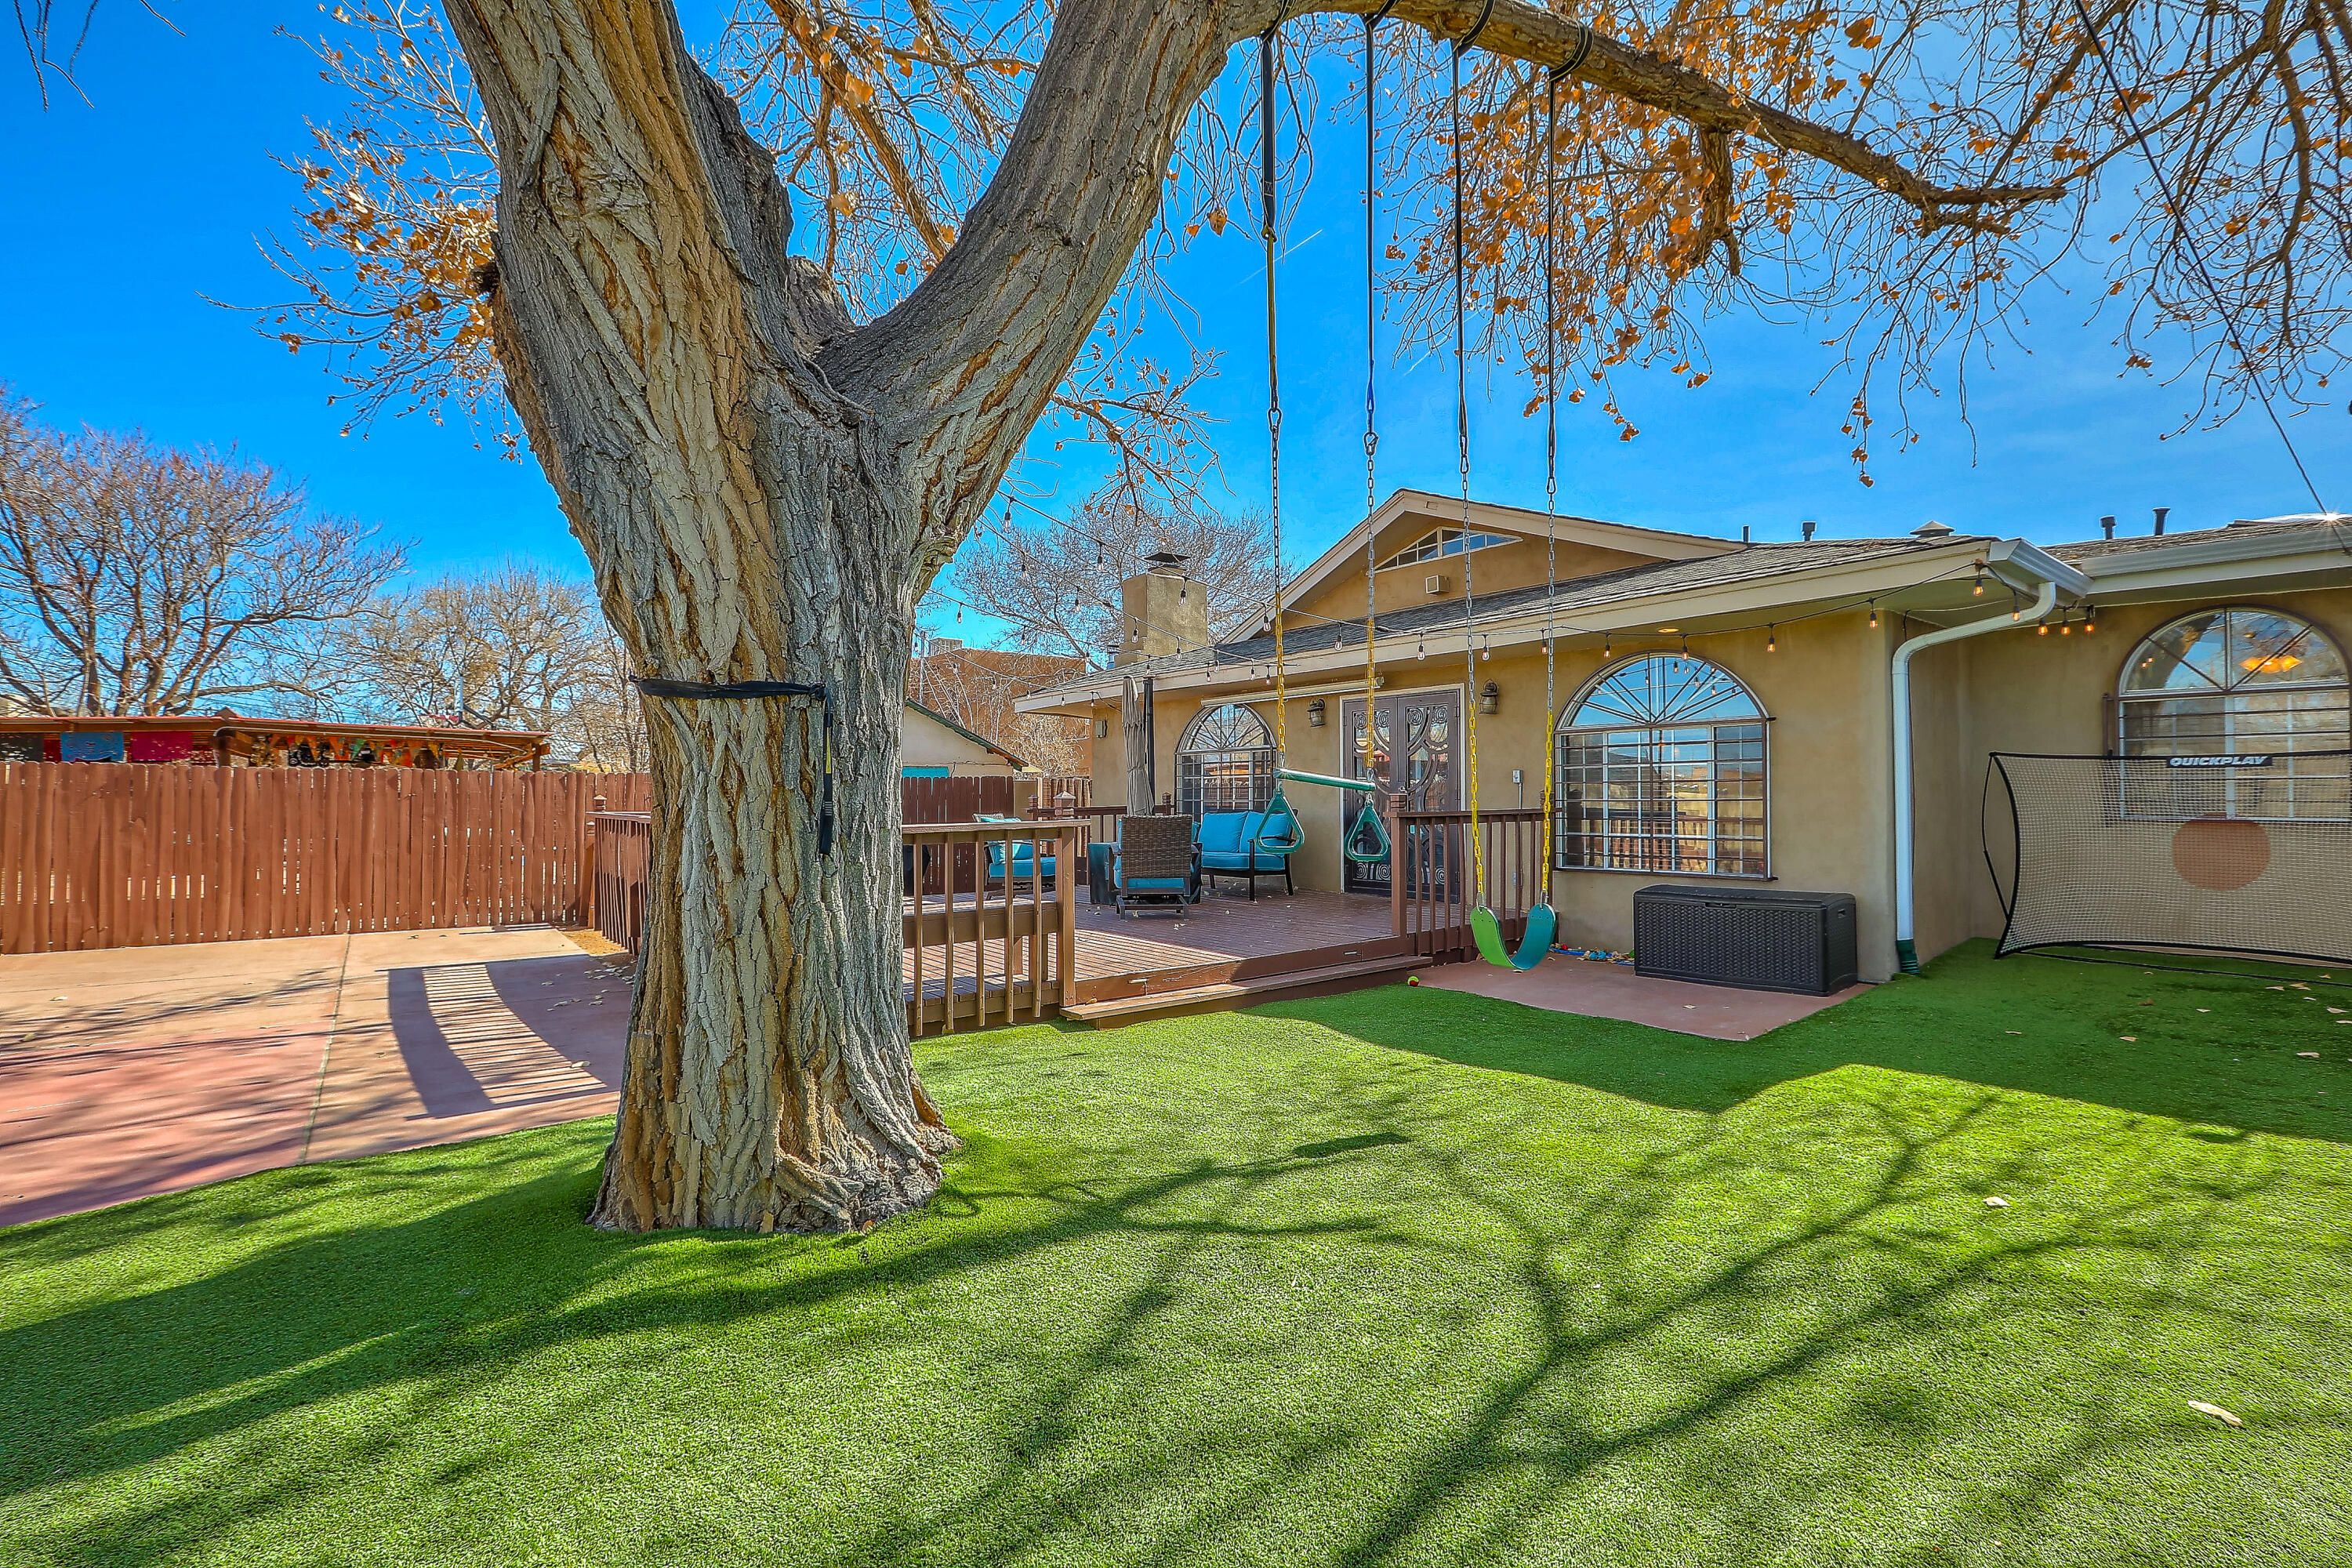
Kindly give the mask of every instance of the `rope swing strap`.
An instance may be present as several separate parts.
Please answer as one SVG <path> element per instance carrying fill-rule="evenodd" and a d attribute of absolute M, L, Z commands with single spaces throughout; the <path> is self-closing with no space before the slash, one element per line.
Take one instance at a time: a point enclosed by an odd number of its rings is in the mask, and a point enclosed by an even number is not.
<path fill-rule="evenodd" d="M 697 682 L 641 676 L 631 679 L 644 696 L 682 700 L 745 700 L 803 697 L 815 697 L 822 701 L 823 773 L 817 822 L 817 852 L 821 857 L 831 853 L 835 837 L 835 723 L 834 703 L 826 685 L 764 680 L 718 683 Z"/>
<path fill-rule="evenodd" d="M 1365 81 L 1364 85 L 1365 178 L 1364 194 L 1366 351 L 1364 451 L 1367 502 L 1365 551 L 1366 558 L 1365 683 L 1363 731 L 1357 743 L 1364 777 L 1373 777 L 1376 749 L 1377 657 L 1376 533 L 1370 523 L 1378 507 L 1376 461 L 1379 442 L 1376 415 L 1377 329 L 1376 141 L 1377 29 L 1396 1 L 1387 1 L 1364 17 Z"/>

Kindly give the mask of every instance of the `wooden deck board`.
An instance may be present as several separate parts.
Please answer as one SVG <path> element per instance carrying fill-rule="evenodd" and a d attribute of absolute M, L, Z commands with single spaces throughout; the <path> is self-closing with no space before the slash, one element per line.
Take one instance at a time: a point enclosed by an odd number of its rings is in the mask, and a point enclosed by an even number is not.
<path fill-rule="evenodd" d="M 1082 896 L 1077 906 L 1076 981 L 1084 992 L 1104 994 L 1107 984 L 1142 978 L 1144 989 L 1196 976 L 1202 971 L 1228 972 L 1256 960 L 1280 960 L 1285 954 L 1318 954 L 1391 941 L 1391 904 L 1385 896 L 1308 891 L 1286 896 L 1262 891 L 1255 903 L 1240 893 L 1210 895 L 1180 915 L 1148 912 L 1122 918 L 1113 907 L 1093 905 Z M 960 992 L 969 994 L 980 967 L 969 942 L 961 944 L 955 967 Z M 934 997 L 943 994 L 942 977 L 933 968 L 924 975 L 924 994 Z M 912 952 L 903 960 L 902 981 L 913 997 Z M 928 910 L 943 910 L 947 899 L 936 894 L 923 900 Z M 971 908 L 974 897 L 968 892 L 956 900 L 959 908 Z"/>

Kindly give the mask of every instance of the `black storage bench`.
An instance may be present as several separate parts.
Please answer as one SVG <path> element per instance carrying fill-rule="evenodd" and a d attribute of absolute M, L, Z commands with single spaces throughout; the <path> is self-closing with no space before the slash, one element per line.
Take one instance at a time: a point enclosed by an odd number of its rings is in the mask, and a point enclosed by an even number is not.
<path fill-rule="evenodd" d="M 1634 894 L 1634 957 L 1637 974 L 1752 989 L 1827 995 L 1857 981 L 1856 901 L 1852 894 L 1654 885 Z"/>

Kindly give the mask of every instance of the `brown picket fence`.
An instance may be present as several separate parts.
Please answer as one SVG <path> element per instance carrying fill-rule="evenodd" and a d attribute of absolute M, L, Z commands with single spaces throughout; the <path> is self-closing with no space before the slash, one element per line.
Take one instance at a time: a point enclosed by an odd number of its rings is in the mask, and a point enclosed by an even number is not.
<path fill-rule="evenodd" d="M 651 797 L 646 775 L 467 771 L 229 768 L 164 765 L 0 763 L 0 953 L 19 953 L 396 930 L 548 922 L 579 923 L 590 916 L 590 815 L 601 795 L 609 810 L 646 809 Z"/>

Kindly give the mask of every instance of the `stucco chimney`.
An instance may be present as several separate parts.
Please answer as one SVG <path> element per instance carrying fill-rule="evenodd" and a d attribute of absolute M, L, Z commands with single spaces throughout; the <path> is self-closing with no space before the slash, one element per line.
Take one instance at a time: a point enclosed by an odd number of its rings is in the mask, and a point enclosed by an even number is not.
<path fill-rule="evenodd" d="M 1113 658 L 1115 666 L 1202 647 L 1209 643 L 1209 620 L 1206 591 L 1203 585 L 1183 574 L 1184 556 L 1160 551 L 1148 557 L 1149 570 L 1124 581 L 1120 586 L 1121 615 Z"/>

